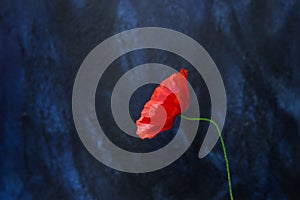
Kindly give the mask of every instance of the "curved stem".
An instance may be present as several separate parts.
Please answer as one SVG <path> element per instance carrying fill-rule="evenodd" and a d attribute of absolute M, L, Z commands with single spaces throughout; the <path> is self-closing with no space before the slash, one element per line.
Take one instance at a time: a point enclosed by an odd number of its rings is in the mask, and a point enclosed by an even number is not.
<path fill-rule="evenodd" d="M 230 199 L 233 200 L 232 186 L 231 182 L 230 169 L 228 160 L 227 153 L 224 141 L 220 131 L 219 127 L 216 122 L 211 119 L 207 118 L 192 118 L 181 115 L 180 116 L 184 119 L 193 121 L 197 120 L 198 121 L 204 121 L 212 123 L 216 128 L 219 135 L 223 150 L 227 173 L 228 185 L 229 189 Z"/>

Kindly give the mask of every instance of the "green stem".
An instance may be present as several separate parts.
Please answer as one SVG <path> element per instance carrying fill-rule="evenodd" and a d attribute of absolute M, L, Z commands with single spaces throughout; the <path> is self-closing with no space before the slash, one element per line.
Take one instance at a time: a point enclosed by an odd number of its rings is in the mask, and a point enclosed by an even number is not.
<path fill-rule="evenodd" d="M 233 200 L 232 186 L 231 181 L 230 173 L 230 169 L 228 160 L 227 153 L 224 141 L 220 131 L 219 127 L 216 122 L 211 119 L 207 118 L 192 118 L 181 115 L 179 115 L 183 118 L 187 120 L 196 121 L 194 120 L 200 121 L 204 121 L 212 123 L 216 128 L 219 135 L 223 150 L 226 166 L 227 173 L 228 183 L 230 198 L 232 200 Z"/>

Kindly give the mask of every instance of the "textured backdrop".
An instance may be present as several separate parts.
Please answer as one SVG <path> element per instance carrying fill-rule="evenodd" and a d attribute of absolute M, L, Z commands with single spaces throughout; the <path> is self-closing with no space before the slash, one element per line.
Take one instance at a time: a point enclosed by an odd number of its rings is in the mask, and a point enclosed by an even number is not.
<path fill-rule="evenodd" d="M 157 26 L 173 29 L 184 33 L 198 41 L 209 53 L 219 68 L 226 87 L 228 106 L 227 118 L 223 132 L 232 173 L 234 198 L 242 200 L 279 199 L 300 199 L 300 142 L 300 2 L 295 0 L 238 1 L 228 0 L 219 1 L 215 0 L 200 1 L 192 0 L 156 1 L 150 0 L 140 1 L 136 0 L 102 1 L 91 0 L 17 1 L 2 0 L 0 4 L 0 161 L 0 199 L 171 199 L 228 199 L 228 194 L 225 165 L 220 141 L 208 156 L 200 160 L 197 155 L 207 127 L 207 123 L 200 123 L 198 135 L 193 144 L 181 158 L 166 168 L 155 172 L 144 174 L 130 174 L 116 171 L 105 166 L 92 157 L 82 144 L 76 132 L 71 113 L 71 92 L 77 70 L 85 57 L 95 46 L 110 36 L 128 29 L 146 26 Z M 128 138 L 119 133 L 113 121 L 109 121 L 111 115 L 108 98 L 116 78 L 136 65 L 152 61 L 170 65 L 178 69 L 189 64 L 174 55 L 164 52 L 147 50 L 133 52 L 120 58 L 110 66 L 106 73 L 113 72 L 115 76 L 101 79 L 104 88 L 96 93 L 104 102 L 97 101 L 97 107 L 100 120 L 111 134 L 113 142 L 130 145 Z M 209 116 L 210 101 L 207 90 L 201 78 L 190 69 L 190 81 L 199 97 L 203 116 Z M 136 103 L 129 105 L 133 118 L 137 118 L 146 99 L 141 97 L 150 95 L 155 86 L 149 85 L 136 92 Z M 155 141 L 155 145 L 159 146 L 168 140 L 177 130 L 172 130 Z"/>

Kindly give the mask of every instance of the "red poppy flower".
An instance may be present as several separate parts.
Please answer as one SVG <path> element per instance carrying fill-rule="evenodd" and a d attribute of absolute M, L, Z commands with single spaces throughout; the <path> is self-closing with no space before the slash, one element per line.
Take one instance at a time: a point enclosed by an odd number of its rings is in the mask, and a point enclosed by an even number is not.
<path fill-rule="evenodd" d="M 169 129 L 174 125 L 176 117 L 188 109 L 190 101 L 190 95 L 188 87 L 188 71 L 184 69 L 180 69 L 180 73 L 175 73 L 170 76 L 163 81 L 154 91 L 152 95 L 150 100 L 146 103 L 141 113 L 141 117 L 136 121 L 137 129 L 136 134 L 142 139 L 148 138 L 151 139 L 159 133 Z"/>

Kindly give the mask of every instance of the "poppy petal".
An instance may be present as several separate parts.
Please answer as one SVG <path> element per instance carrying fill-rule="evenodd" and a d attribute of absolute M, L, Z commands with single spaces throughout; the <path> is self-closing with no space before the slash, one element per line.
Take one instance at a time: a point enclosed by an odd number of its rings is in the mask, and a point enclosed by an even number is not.
<path fill-rule="evenodd" d="M 162 81 L 160 85 L 155 89 L 149 101 L 145 105 L 141 113 L 141 117 L 136 121 L 137 129 L 136 134 L 142 139 L 148 138 L 151 139 L 159 133 L 169 129 L 174 125 L 176 117 L 188 109 L 190 101 L 190 95 L 188 87 L 188 70 L 181 69 L 179 73 L 172 74 L 171 76 Z"/>

